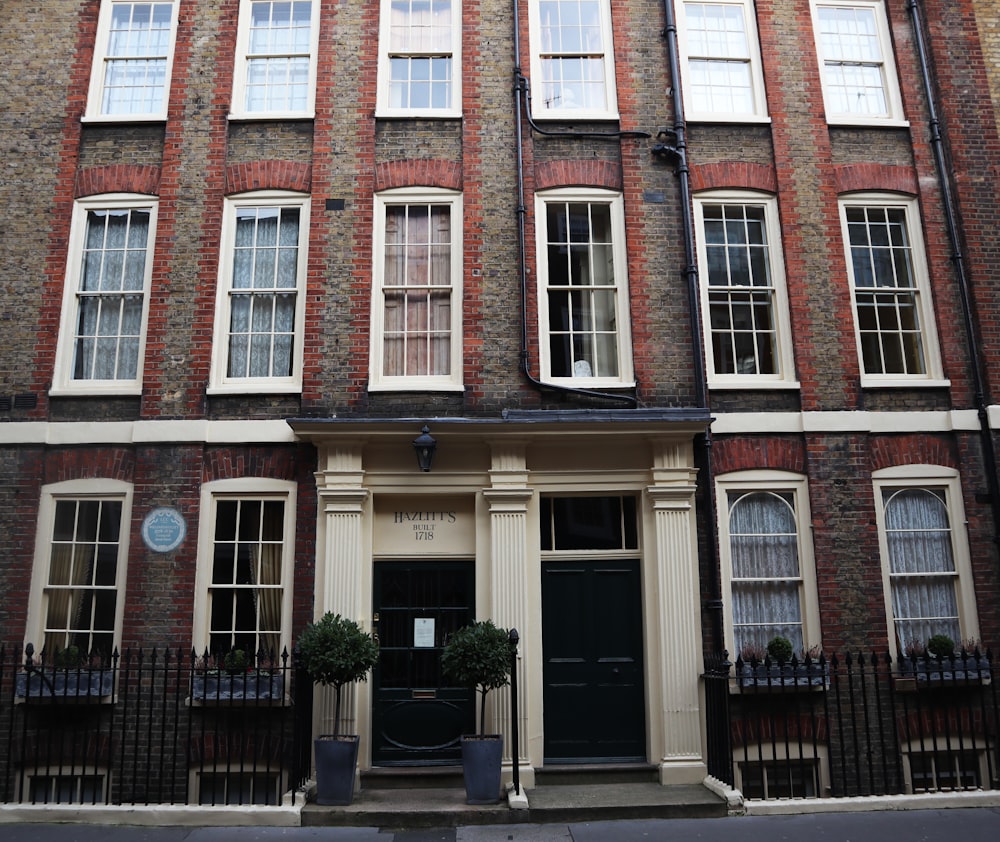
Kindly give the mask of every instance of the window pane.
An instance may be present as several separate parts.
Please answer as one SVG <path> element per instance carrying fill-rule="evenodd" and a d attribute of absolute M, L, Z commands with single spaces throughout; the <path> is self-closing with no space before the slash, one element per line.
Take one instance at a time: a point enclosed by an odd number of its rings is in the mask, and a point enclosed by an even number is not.
<path fill-rule="evenodd" d="M 165 106 L 167 54 L 169 50 L 172 26 L 173 3 L 117 3 L 112 6 L 110 30 L 104 62 L 100 112 L 107 115 L 126 114 L 152 114 L 162 112 Z"/>
<path fill-rule="evenodd" d="M 300 223 L 300 207 L 270 207 L 243 207 L 236 209 L 236 226 L 232 281 L 233 287 L 229 302 L 230 312 L 227 376 L 233 378 L 291 377 L 297 301 Z M 273 294 L 278 289 L 283 290 L 281 294 Z"/>
<path fill-rule="evenodd" d="M 212 585 L 209 590 L 211 634 L 210 643 L 213 653 L 222 654 L 236 647 L 255 653 L 262 648 L 266 652 L 278 653 L 282 626 L 284 531 L 284 500 L 243 498 L 234 500 L 217 500 L 215 506 L 216 522 L 213 555 Z"/>
<path fill-rule="evenodd" d="M 115 627 L 117 596 L 116 586 L 122 511 L 122 503 L 117 499 L 57 500 L 49 558 L 48 585 L 46 589 L 46 613 L 43 648 L 48 648 L 50 657 L 54 650 L 75 644 L 84 653 L 94 653 L 106 659 L 111 656 L 111 634 L 97 634 L 102 631 L 113 632 Z"/>
<path fill-rule="evenodd" d="M 546 207 L 548 289 L 547 296 L 549 343 L 549 363 L 552 376 L 585 378 L 596 377 L 617 377 L 619 373 L 617 306 L 619 294 L 612 242 L 611 207 L 606 203 L 573 203 L 551 202 Z"/>
<path fill-rule="evenodd" d="M 927 373 L 919 311 L 919 291 L 913 271 L 913 259 L 904 210 L 900 208 L 856 207 L 846 209 L 851 256 L 851 266 L 860 341 L 865 372 L 871 374 L 919 375 Z"/>
<path fill-rule="evenodd" d="M 449 205 L 411 204 L 386 207 L 382 286 L 383 294 L 383 373 L 387 376 L 446 376 L 451 374 L 452 314 L 452 256 L 451 209 Z"/>
<path fill-rule="evenodd" d="M 950 521 L 943 490 L 917 488 L 885 489 L 883 493 L 885 536 L 889 557 L 892 602 L 898 643 L 902 652 L 910 644 L 924 645 L 933 634 L 946 634 L 959 644 L 961 640 L 956 589 L 957 577 L 953 554 Z"/>
<path fill-rule="evenodd" d="M 76 302 L 77 312 L 74 346 L 73 380 L 131 380 L 137 376 L 139 340 L 144 303 L 144 291 L 151 210 L 147 209 L 90 210 L 86 215 L 87 226 Z"/>
<path fill-rule="evenodd" d="M 801 653 L 803 648 L 801 604 L 801 580 L 798 550 L 798 533 L 793 494 L 786 492 L 754 491 L 743 493 L 731 492 L 728 496 L 728 529 L 730 549 L 733 620 L 736 651 L 741 652 L 748 646 L 761 650 L 776 636 L 788 637 L 797 653 Z"/>

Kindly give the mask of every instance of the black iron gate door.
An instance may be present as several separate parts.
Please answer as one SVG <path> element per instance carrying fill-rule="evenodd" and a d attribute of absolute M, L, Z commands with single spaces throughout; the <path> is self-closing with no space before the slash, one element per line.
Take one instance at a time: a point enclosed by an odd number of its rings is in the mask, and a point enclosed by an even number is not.
<path fill-rule="evenodd" d="M 636 762 L 646 760 L 640 575 L 638 560 L 610 561 L 543 561 L 542 576 L 544 751 L 545 762 Z"/>
<path fill-rule="evenodd" d="M 378 765 L 417 765 L 450 764 L 460 762 L 459 737 L 474 728 L 473 692 L 449 686 L 440 669 L 441 649 L 450 633 L 474 620 L 474 567 L 471 561 L 421 561 L 417 562 L 377 561 L 374 566 L 374 626 L 380 642 L 380 661 L 373 674 L 373 764 Z"/>

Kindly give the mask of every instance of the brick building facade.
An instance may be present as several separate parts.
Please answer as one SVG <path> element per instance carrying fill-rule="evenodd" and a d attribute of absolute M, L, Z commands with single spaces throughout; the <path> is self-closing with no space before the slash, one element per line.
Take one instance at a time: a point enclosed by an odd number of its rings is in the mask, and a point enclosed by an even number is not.
<path fill-rule="evenodd" d="M 10 59 L 0 73 L 5 120 L 0 186 L 4 222 L 0 362 L 0 519 L 9 538 L 0 640 L 47 650 L 183 645 L 211 652 L 288 649 L 309 619 L 334 610 L 380 635 L 383 663 L 350 697 L 344 726 L 361 734 L 361 766 L 450 763 L 469 710 L 450 697 L 435 660 L 448 631 L 476 617 L 520 630 L 522 773 L 580 761 L 649 764 L 663 783 L 702 781 L 707 771 L 700 677 L 706 652 L 752 653 L 785 636 L 798 655 L 863 648 L 903 656 L 937 634 L 984 648 L 1000 641 L 996 428 L 998 188 L 1000 45 L 994 4 L 969 0 L 705 0 L 701 2 L 335 0 L 89 0 L 13 3 L 0 25 Z M 437 445 L 429 471 L 418 466 L 412 442 L 426 429 Z M 319 704 L 315 729 L 331 730 L 329 702 Z M 498 698 L 493 715 L 499 727 L 510 713 Z"/>

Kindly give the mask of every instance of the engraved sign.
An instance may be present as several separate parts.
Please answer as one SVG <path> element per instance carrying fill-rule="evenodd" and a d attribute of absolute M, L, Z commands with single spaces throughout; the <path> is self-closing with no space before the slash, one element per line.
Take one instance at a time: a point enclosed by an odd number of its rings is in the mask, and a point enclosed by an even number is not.
<path fill-rule="evenodd" d="M 403 554 L 410 555 L 435 554 L 473 554 L 475 549 L 475 527 L 474 500 L 470 497 L 393 497 L 376 500 L 375 513 L 376 520 L 373 541 L 376 554 Z"/>

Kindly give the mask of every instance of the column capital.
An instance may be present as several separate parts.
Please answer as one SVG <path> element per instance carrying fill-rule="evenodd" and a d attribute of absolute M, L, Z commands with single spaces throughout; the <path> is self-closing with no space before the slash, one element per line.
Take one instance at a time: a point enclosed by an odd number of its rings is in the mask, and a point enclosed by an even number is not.
<path fill-rule="evenodd" d="M 483 490 L 483 495 L 489 504 L 490 514 L 507 513 L 524 513 L 534 494 L 533 488 L 489 488 Z"/>

